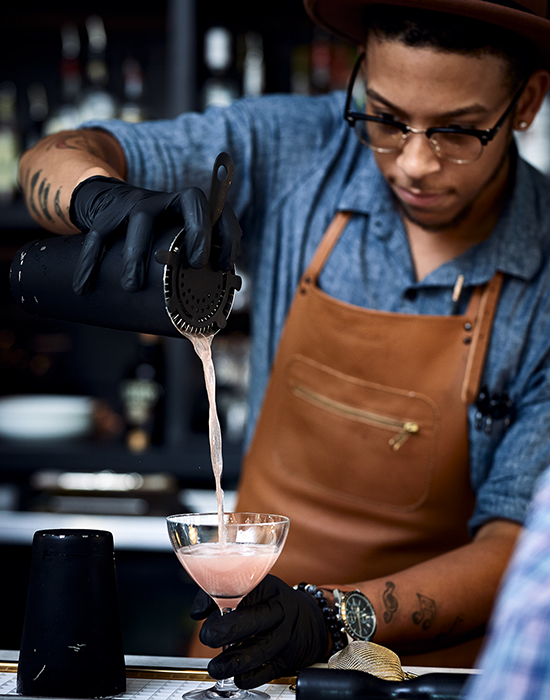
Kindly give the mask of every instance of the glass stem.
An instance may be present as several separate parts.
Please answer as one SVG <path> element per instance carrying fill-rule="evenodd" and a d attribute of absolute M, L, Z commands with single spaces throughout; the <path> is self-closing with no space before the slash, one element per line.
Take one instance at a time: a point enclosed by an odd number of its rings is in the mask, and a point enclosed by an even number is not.
<path fill-rule="evenodd" d="M 214 689 L 222 698 L 231 698 L 234 693 L 242 692 L 235 684 L 233 677 L 217 680 Z M 220 606 L 220 611 L 222 616 L 232 611 L 232 608 Z M 222 650 L 224 651 L 231 645 L 223 645 Z"/>

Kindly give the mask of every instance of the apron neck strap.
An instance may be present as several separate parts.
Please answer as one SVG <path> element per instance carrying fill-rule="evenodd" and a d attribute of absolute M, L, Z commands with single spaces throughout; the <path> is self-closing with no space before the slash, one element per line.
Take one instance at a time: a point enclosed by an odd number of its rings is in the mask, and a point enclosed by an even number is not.
<path fill-rule="evenodd" d="M 502 271 L 497 271 L 484 289 L 479 302 L 464 378 L 461 395 L 462 401 L 467 404 L 471 404 L 476 400 L 495 313 L 498 302 L 503 281 L 503 275 Z M 469 315 L 475 305 L 474 297 L 479 294 L 480 287 L 477 287 L 471 300 L 474 304 L 470 303 L 466 314 Z"/>
<path fill-rule="evenodd" d="M 352 214 L 351 212 L 338 211 L 324 234 L 322 239 L 316 250 L 314 255 L 308 267 L 304 273 L 304 277 L 309 279 L 315 284 L 321 271 L 323 268 L 333 248 L 347 224 Z"/>

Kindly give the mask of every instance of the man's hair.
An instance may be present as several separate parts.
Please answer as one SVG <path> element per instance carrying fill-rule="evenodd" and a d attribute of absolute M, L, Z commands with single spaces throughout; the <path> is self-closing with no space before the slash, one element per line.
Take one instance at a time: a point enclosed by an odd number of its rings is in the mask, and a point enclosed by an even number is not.
<path fill-rule="evenodd" d="M 397 40 L 408 46 L 480 56 L 490 54 L 504 59 L 508 68 L 506 77 L 510 90 L 514 90 L 541 64 L 537 53 L 528 40 L 513 32 L 495 25 L 475 19 L 447 13 L 393 5 L 372 4 L 367 6 L 364 12 L 364 21 L 367 32 L 367 41 L 370 34 L 382 39 Z"/>

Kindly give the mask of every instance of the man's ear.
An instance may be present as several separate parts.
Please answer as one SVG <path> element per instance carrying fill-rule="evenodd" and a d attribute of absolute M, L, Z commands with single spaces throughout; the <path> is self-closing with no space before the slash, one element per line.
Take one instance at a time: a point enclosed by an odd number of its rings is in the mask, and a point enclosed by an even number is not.
<path fill-rule="evenodd" d="M 529 78 L 515 111 L 514 122 L 514 128 L 520 130 L 524 130 L 530 126 L 541 106 L 544 98 L 550 86 L 550 73 L 546 70 L 540 69 L 533 72 Z"/>

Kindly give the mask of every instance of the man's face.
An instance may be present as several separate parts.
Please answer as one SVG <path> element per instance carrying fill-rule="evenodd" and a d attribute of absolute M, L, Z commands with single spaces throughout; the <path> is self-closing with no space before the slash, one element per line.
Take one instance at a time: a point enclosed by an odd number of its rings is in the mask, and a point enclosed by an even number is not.
<path fill-rule="evenodd" d="M 382 40 L 372 37 L 368 41 L 366 66 L 369 113 L 378 116 L 390 116 L 417 129 L 439 126 L 459 126 L 481 129 L 492 128 L 510 103 L 512 97 L 505 81 L 505 68 L 503 60 L 490 54 L 478 57 L 424 48 L 406 47 L 402 42 Z M 495 205 L 505 186 L 508 173 L 507 154 L 511 136 L 510 122 L 508 120 L 493 141 L 488 144 L 478 161 L 466 164 L 457 164 L 439 159 L 430 148 L 428 140 L 424 134 L 409 136 L 401 152 L 388 154 L 373 153 L 379 168 L 395 195 L 406 219 L 428 230 L 449 230 L 466 221 L 474 224 Z"/>

